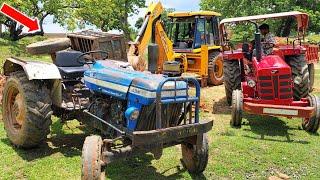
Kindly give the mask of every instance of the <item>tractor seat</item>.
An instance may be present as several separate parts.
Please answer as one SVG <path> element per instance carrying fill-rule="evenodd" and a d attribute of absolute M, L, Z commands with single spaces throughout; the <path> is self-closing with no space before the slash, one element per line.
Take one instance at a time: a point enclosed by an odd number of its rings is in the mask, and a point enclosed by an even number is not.
<path fill-rule="evenodd" d="M 78 57 L 83 54 L 83 53 L 79 51 L 74 51 L 67 50 L 63 51 L 60 51 L 56 53 L 56 57 L 55 64 L 58 68 L 60 72 L 62 77 L 65 79 L 75 79 L 81 77 L 83 77 L 84 72 L 89 68 L 87 65 L 84 65 L 78 62 Z M 79 60 L 83 60 L 83 56 L 82 59 Z"/>

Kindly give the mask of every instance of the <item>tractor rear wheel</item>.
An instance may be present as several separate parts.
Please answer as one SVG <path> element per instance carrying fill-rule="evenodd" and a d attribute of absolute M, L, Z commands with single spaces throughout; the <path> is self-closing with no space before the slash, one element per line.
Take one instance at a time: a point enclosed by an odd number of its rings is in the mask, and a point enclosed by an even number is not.
<path fill-rule="evenodd" d="M 81 179 L 84 180 L 105 180 L 105 169 L 103 165 L 102 157 L 103 143 L 102 138 L 99 136 L 90 136 L 85 139 L 85 141 L 83 146 L 82 155 L 82 170 Z"/>
<path fill-rule="evenodd" d="M 311 118 L 307 118 L 303 119 L 302 126 L 305 131 L 312 133 L 316 133 L 318 131 L 320 124 L 320 101 L 319 97 L 318 97 L 314 95 L 310 95 L 309 94 L 308 99 L 310 103 L 310 106 L 315 107 L 316 111 L 315 116 Z"/>
<path fill-rule="evenodd" d="M 51 119 L 52 112 L 51 107 L 51 101 L 49 91 L 43 83 L 35 81 L 29 81 L 27 77 L 24 72 L 13 72 L 9 77 L 7 81 L 4 86 L 3 96 L 2 103 L 3 120 L 6 132 L 9 139 L 13 144 L 19 147 L 26 148 L 30 148 L 34 147 L 38 145 L 46 139 L 50 131 Z"/>
<path fill-rule="evenodd" d="M 294 86 L 293 90 L 294 94 L 294 99 L 297 100 L 301 100 L 301 98 L 306 98 L 308 95 L 310 91 L 310 81 L 309 76 L 308 65 L 305 59 L 305 55 L 300 55 L 296 56 L 289 56 L 287 57 L 287 61 L 289 64 L 291 68 L 292 72 L 292 77 L 294 81 Z M 296 79 L 298 78 L 298 82 L 295 81 L 297 81 Z"/>
<path fill-rule="evenodd" d="M 243 104 L 243 94 L 241 90 L 234 90 L 232 96 L 232 117 L 230 123 L 231 126 L 236 128 L 240 128 L 242 123 Z"/>
<path fill-rule="evenodd" d="M 231 105 L 232 101 L 232 96 L 233 90 L 241 89 L 241 70 L 240 65 L 238 60 L 225 60 L 224 63 L 224 77 L 225 91 L 227 99 L 228 105 Z"/>
<path fill-rule="evenodd" d="M 315 69 L 314 64 L 309 64 L 308 67 L 309 74 L 310 84 L 310 92 L 314 91 L 313 90 L 314 83 L 315 73 Z"/>
<path fill-rule="evenodd" d="M 209 78 L 208 79 L 209 85 L 213 85 L 217 86 L 223 84 L 223 58 L 220 53 L 221 52 L 213 52 L 209 54 L 209 59 L 208 74 Z"/>
<path fill-rule="evenodd" d="M 206 134 L 203 134 L 203 139 L 201 147 L 199 148 L 198 149 L 196 145 L 193 145 L 189 143 L 185 143 L 181 144 L 182 152 L 182 163 L 185 168 L 192 174 L 198 174 L 202 173 L 205 169 L 208 163 L 208 140 Z"/>

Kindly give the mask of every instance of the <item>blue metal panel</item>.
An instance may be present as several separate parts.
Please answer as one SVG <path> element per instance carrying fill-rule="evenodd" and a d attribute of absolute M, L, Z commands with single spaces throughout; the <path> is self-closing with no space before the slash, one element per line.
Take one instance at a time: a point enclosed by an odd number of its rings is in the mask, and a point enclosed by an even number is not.
<path fill-rule="evenodd" d="M 138 72 L 125 67 L 121 67 L 117 62 L 108 60 L 104 61 L 97 61 L 92 67 L 84 73 L 84 83 L 90 90 L 101 93 L 124 100 L 128 100 L 127 109 L 133 107 L 141 111 L 142 107 L 157 103 L 156 100 L 158 97 L 158 103 L 163 104 L 174 103 L 195 102 L 196 107 L 195 118 L 195 122 L 198 122 L 199 117 L 199 107 L 200 87 L 198 82 L 194 79 L 172 78 L 168 78 L 162 75 L 156 75 L 145 72 Z M 196 97 L 189 97 L 187 92 L 189 89 L 188 82 L 193 82 L 196 87 Z M 133 131 L 135 130 L 137 124 L 137 120 L 131 120 L 127 118 L 127 126 L 128 130 Z"/>

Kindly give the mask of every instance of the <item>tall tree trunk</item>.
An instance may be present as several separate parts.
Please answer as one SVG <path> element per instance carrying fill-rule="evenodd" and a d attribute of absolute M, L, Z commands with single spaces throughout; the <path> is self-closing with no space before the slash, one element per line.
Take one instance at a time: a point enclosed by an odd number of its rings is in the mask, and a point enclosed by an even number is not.
<path fill-rule="evenodd" d="M 123 14 L 123 27 L 122 29 L 124 33 L 124 35 L 127 41 L 130 41 L 131 40 L 130 33 L 130 28 L 129 30 L 130 25 L 128 21 L 128 10 L 127 12 L 128 8 L 129 2 L 130 1 L 126 0 L 124 4 L 125 8 L 125 10 Z"/>
<path fill-rule="evenodd" d="M 281 37 L 283 30 L 285 26 L 286 20 L 284 19 L 282 19 L 280 24 L 276 33 L 276 36 Z"/>
<path fill-rule="evenodd" d="M 292 26 L 294 22 L 294 19 L 292 17 L 288 17 L 290 18 L 286 18 L 288 19 L 286 20 L 284 28 L 283 27 L 282 37 L 288 37 L 290 35 Z"/>
<path fill-rule="evenodd" d="M 48 15 L 46 15 L 42 17 L 39 22 L 40 28 L 40 30 L 36 32 L 32 33 L 26 33 L 22 34 L 23 28 L 24 26 L 16 24 L 18 23 L 12 20 L 8 20 L 6 21 L 5 26 L 8 27 L 9 33 L 10 38 L 14 41 L 16 41 L 26 37 L 30 37 L 39 35 L 42 36 L 44 35 L 43 24 L 43 22 L 45 18 Z"/>

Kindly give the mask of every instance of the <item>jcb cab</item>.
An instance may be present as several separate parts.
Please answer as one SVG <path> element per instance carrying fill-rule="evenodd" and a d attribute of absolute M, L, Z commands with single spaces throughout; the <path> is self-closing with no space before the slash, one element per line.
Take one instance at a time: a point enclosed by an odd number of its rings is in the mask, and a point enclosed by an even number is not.
<path fill-rule="evenodd" d="M 201 79 L 204 86 L 208 83 L 212 85 L 219 85 L 223 83 L 223 65 L 222 56 L 220 56 L 220 51 L 219 24 L 220 13 L 209 11 L 202 11 L 198 12 L 179 12 L 169 13 L 168 15 L 171 20 L 168 29 L 169 38 L 172 40 L 175 54 L 175 60 L 182 63 L 182 73 L 186 76 L 194 74 L 197 77 Z M 171 72 L 166 63 L 164 67 L 164 72 Z"/>

